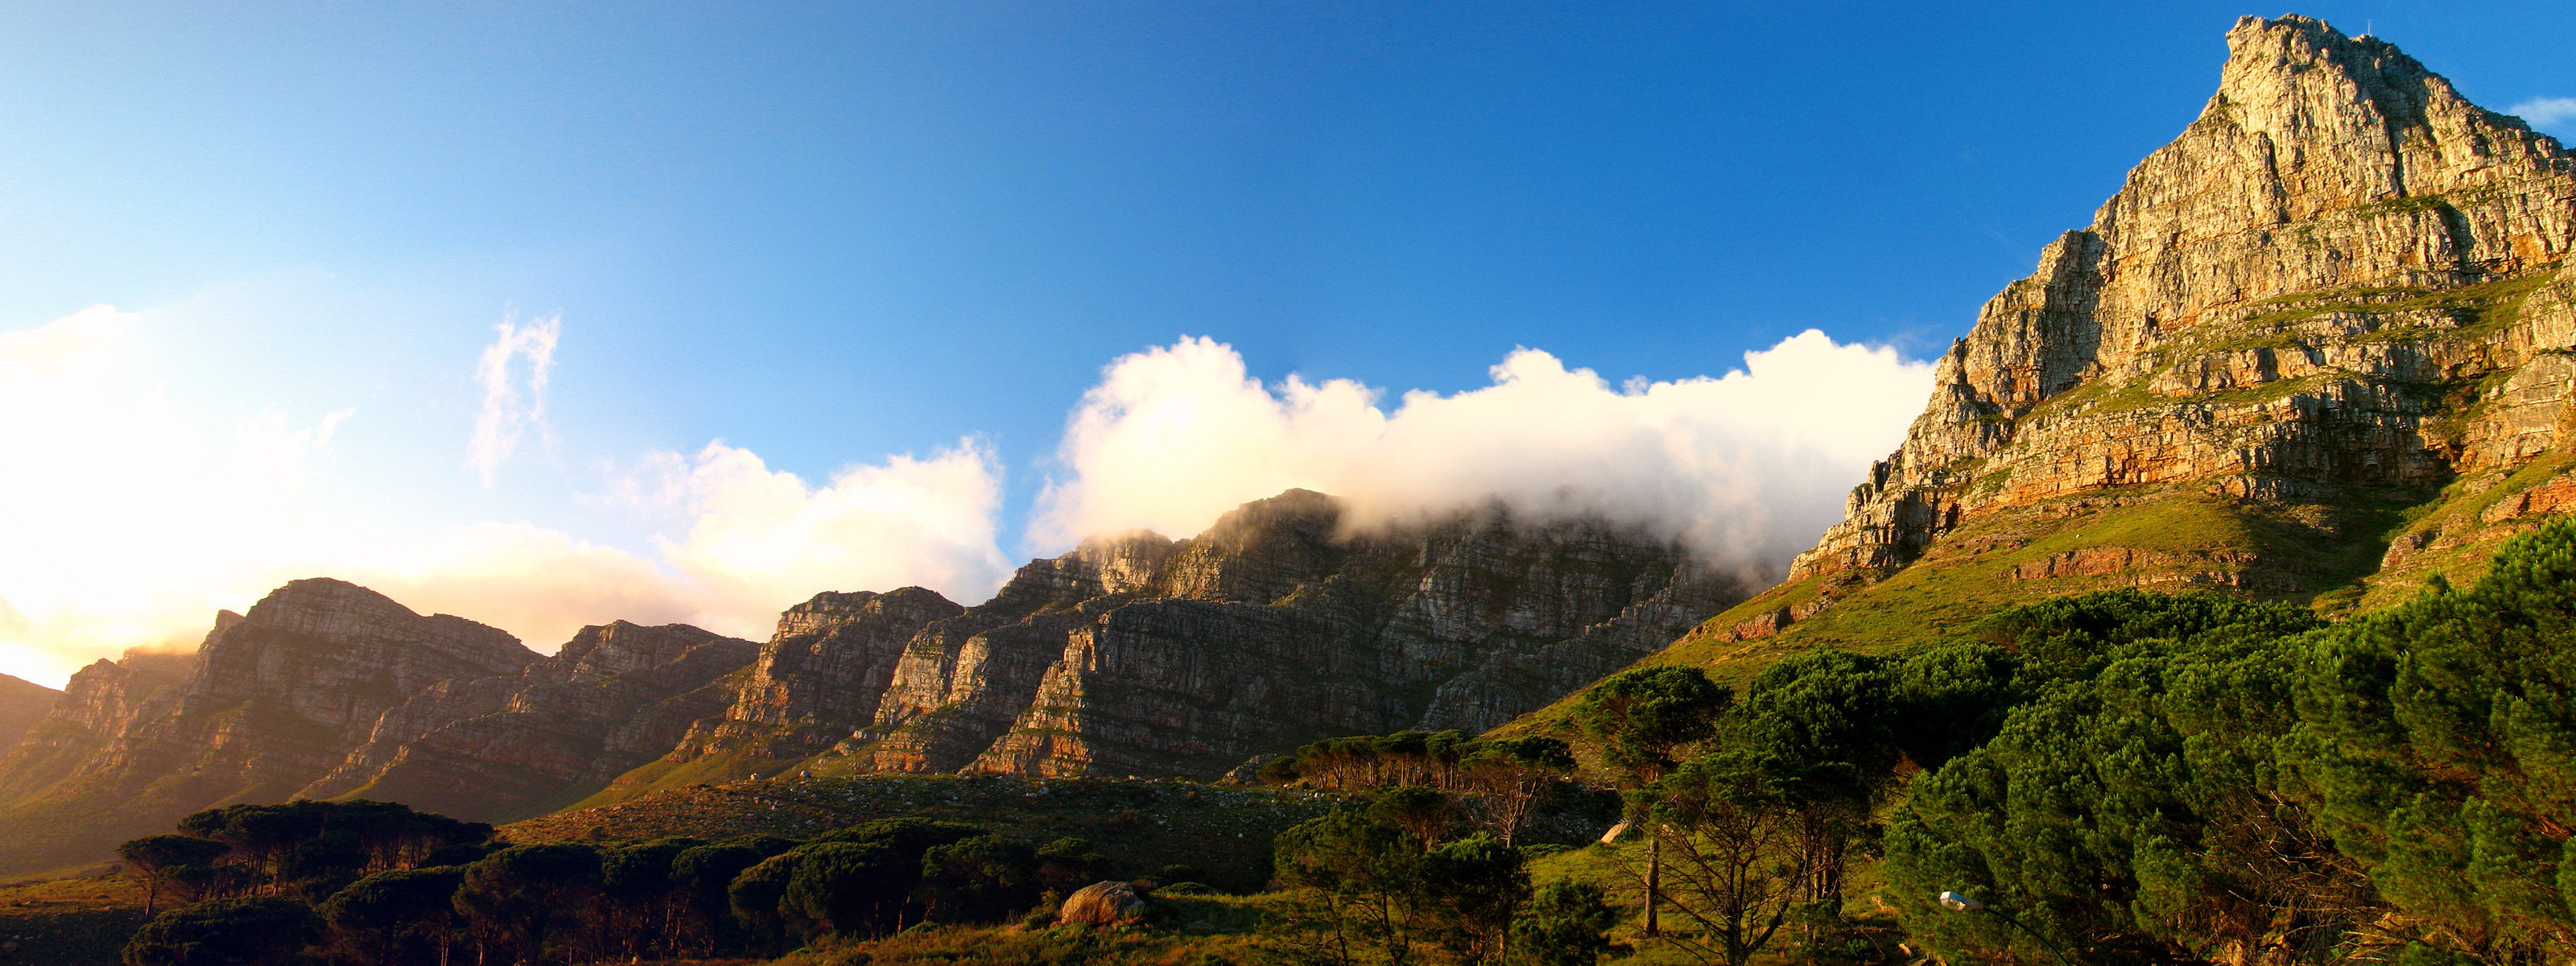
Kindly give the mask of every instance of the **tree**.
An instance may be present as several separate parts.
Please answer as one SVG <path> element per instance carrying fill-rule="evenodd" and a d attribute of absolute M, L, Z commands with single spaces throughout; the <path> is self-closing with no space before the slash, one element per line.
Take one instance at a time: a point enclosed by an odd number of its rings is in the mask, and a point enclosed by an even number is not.
<path fill-rule="evenodd" d="M 690 847 L 675 855 L 670 874 L 679 910 L 684 919 L 679 932 L 694 933 L 700 941 L 703 954 L 711 958 L 729 917 L 730 904 L 729 891 L 732 882 L 745 871 L 770 856 L 758 844 L 737 841 Z"/>
<path fill-rule="evenodd" d="M 1361 961 L 1372 950 L 1392 966 L 1413 962 L 1419 936 L 1411 904 L 1420 886 L 1423 850 L 1419 841 L 1401 830 L 1372 821 L 1356 812 L 1338 811 L 1287 829 L 1275 839 L 1275 866 L 1280 881 L 1297 892 L 1298 914 L 1313 936 L 1305 944 L 1313 955 L 1344 966 Z"/>
<path fill-rule="evenodd" d="M 2562 961 L 2576 952 L 2576 770 L 2576 589 L 2576 521 L 2562 518 L 2508 544 L 2471 590 L 2438 587 L 2404 606 L 2349 621 L 2318 637 L 2297 702 L 2300 724 L 2286 751 L 2319 799 L 2320 823 L 2400 914 L 2438 925 L 2415 938 L 2433 948 L 2493 961 Z"/>
<path fill-rule="evenodd" d="M 298 844 L 322 831 L 323 806 L 320 802 L 300 801 L 277 805 L 235 805 L 201 811 L 184 817 L 179 824 L 181 832 L 222 841 L 232 847 L 234 856 L 265 878 L 272 889 L 283 886 L 284 878 L 280 863 Z"/>
<path fill-rule="evenodd" d="M 2315 618 L 2295 605 L 2250 603 L 2210 594 L 2161 595 L 2115 592 L 2054 600 L 1998 614 L 1980 632 L 2023 651 L 2028 680 L 2014 689 L 2038 696 L 2010 711 L 1995 736 L 1915 783 L 1887 833 L 1886 873 L 1909 905 L 1908 931 L 1957 957 L 1998 953 L 2048 959 L 2051 942 L 2101 962 L 2250 958 L 2260 949 L 2318 956 L 2378 915 L 2368 885 L 2313 825 L 2306 794 L 2278 754 L 2296 720 L 2292 707 Z M 2012 912 L 2014 921 L 1930 908 L 1928 896 L 1954 890 Z"/>
<path fill-rule="evenodd" d="M 887 843 L 818 842 L 801 847 L 779 902 L 779 910 L 790 919 L 810 923 L 825 931 L 849 935 L 883 936 L 896 925 L 918 865 L 905 863 L 897 850 Z"/>
<path fill-rule="evenodd" d="M 612 935 L 622 936 L 629 959 L 639 958 L 645 947 L 657 938 L 665 951 L 677 955 L 685 903 L 673 875 L 677 856 L 705 842 L 688 838 L 665 838 L 607 850 L 602 856 L 601 885 Z"/>
<path fill-rule="evenodd" d="M 1383 791 L 1368 807 L 1367 815 L 1373 821 L 1403 830 L 1428 849 L 1443 840 L 1456 820 L 1457 809 L 1450 797 L 1437 790 L 1418 786 L 1404 786 Z"/>
<path fill-rule="evenodd" d="M 277 861 L 277 877 L 282 883 L 294 886 L 298 894 L 310 902 L 319 902 L 359 878 L 370 865 L 370 853 L 358 833 L 337 829 L 327 829 L 295 844 Z"/>
<path fill-rule="evenodd" d="M 312 910 L 302 902 L 283 897 L 265 896 L 207 901 L 161 913 L 138 930 L 123 948 L 122 957 L 127 966 L 283 966 L 292 961 L 319 936 L 319 923 Z"/>
<path fill-rule="evenodd" d="M 1435 847 L 1422 859 L 1416 904 L 1429 924 L 1428 934 L 1435 940 L 1434 948 L 1456 962 L 1485 962 L 1502 957 L 1515 911 L 1529 897 L 1530 889 L 1522 851 L 1489 834 L 1482 832 Z"/>
<path fill-rule="evenodd" d="M 1592 966 L 1614 947 L 1606 936 L 1619 920 L 1619 913 L 1607 903 L 1604 891 L 1595 885 L 1561 879 L 1537 890 L 1525 914 L 1512 923 L 1508 960 L 1518 966 Z"/>
<path fill-rule="evenodd" d="M 574 844 L 548 844 L 506 847 L 466 868 L 454 904 L 475 930 L 477 941 L 527 963 L 542 963 L 552 952 L 561 951 L 568 962 L 573 956 L 569 941 L 593 906 L 600 880 L 600 854 L 591 847 Z"/>
<path fill-rule="evenodd" d="M 1628 776 L 1632 784 L 1651 782 L 1673 768 L 1677 750 L 1714 735 L 1713 719 L 1731 702 L 1732 692 L 1709 681 L 1699 668 L 1683 666 L 1637 668 L 1612 676 L 1589 689 L 1575 712 L 1584 729 L 1602 744 L 1605 760 Z"/>
<path fill-rule="evenodd" d="M 809 854 L 801 849 L 793 849 L 767 858 L 745 870 L 731 882 L 727 890 L 730 907 L 738 918 L 758 936 L 768 941 L 774 953 L 785 923 L 782 901 L 797 869 Z"/>
<path fill-rule="evenodd" d="M 156 835 L 129 841 L 119 847 L 119 854 L 126 864 L 143 875 L 147 885 L 146 918 L 155 915 L 160 887 L 182 868 L 206 866 L 230 851 L 231 847 L 219 841 L 184 835 Z"/>
<path fill-rule="evenodd" d="M 422 953 L 435 951 L 436 966 L 447 966 L 459 919 L 453 902 L 465 876 L 460 867 L 438 867 L 425 869 L 381 871 L 362 877 L 327 900 L 317 910 L 337 941 L 366 961 L 386 965 L 422 962 Z"/>
<path fill-rule="evenodd" d="M 1525 829 L 1550 789 L 1570 775 L 1576 764 L 1565 742 L 1554 738 L 1536 736 L 1479 743 L 1467 750 L 1457 766 L 1466 786 L 1475 792 L 1474 805 L 1484 825 L 1496 833 L 1507 846 Z"/>
<path fill-rule="evenodd" d="M 1044 887 L 1064 895 L 1102 879 L 1108 864 L 1086 839 L 1067 836 L 1042 845 L 1036 851 L 1038 881 Z"/>
<path fill-rule="evenodd" d="M 1031 906 L 1036 900 L 1038 891 L 1036 850 L 1024 842 L 998 835 L 983 835 L 927 849 L 921 862 L 921 882 L 928 916 L 936 921 L 953 922 L 993 921 Z"/>
<path fill-rule="evenodd" d="M 1801 836 L 1801 809 L 1770 763 L 1751 751 L 1725 751 L 1690 760 L 1649 788 L 1633 793 L 1633 811 L 1642 812 L 1648 841 L 1660 859 L 1631 855 L 1632 873 L 1642 881 L 1660 870 L 1663 893 L 1674 909 L 1700 927 L 1697 937 L 1673 934 L 1669 941 L 1704 961 L 1741 966 L 1766 945 L 1789 916 L 1816 857 Z"/>

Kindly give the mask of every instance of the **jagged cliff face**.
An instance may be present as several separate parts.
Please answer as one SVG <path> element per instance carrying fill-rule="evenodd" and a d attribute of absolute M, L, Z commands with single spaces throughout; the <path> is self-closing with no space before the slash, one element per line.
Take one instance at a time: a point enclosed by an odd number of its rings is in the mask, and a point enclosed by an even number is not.
<path fill-rule="evenodd" d="M 474 820 L 501 821 L 541 814 L 588 795 L 627 770 L 665 754 L 699 718 L 720 712 L 732 703 L 732 692 L 717 682 L 749 664 L 758 645 L 686 625 L 644 626 L 623 622 L 585 628 L 555 654 L 531 664 L 515 675 L 439 681 L 379 716 L 367 738 L 334 768 L 298 791 L 298 798 L 356 797 L 400 801 L 422 809 Z"/>
<path fill-rule="evenodd" d="M 2403 591 L 2426 564 L 2463 567 L 2530 515 L 2563 502 L 2569 382 L 2576 373 L 2576 282 L 2565 261 L 2576 240 L 2576 160 L 2554 140 L 2463 100 L 2446 81 L 2382 41 L 2346 37 L 2314 19 L 2241 20 L 2216 94 L 2183 135 L 2142 162 L 2091 224 L 2046 247 L 2037 272 L 1997 294 L 1939 364 L 1936 393 L 1900 448 L 1851 494 L 1848 517 L 1795 563 L 1790 584 L 1733 621 L 1795 621 L 1911 568 L 1952 568 L 2027 596 L 2115 584 L 2231 587 L 2294 597 L 2330 593 L 2329 608 Z M 1759 637 L 1761 625 L 1716 630 Z"/>
<path fill-rule="evenodd" d="M 624 793 L 709 777 L 794 767 L 818 770 L 1217 776 L 1251 756 L 1322 736 L 1418 727 L 1485 729 L 1632 661 L 1743 595 L 1733 579 L 1701 570 L 1674 544 L 1595 523 L 1521 525 L 1496 512 L 1470 514 L 1414 531 L 1345 534 L 1337 501 L 1317 493 L 1294 491 L 1235 510 L 1199 537 L 1178 542 L 1143 533 L 1095 539 L 1064 556 L 1025 565 L 991 602 L 962 609 L 916 587 L 883 595 L 826 595 L 789 613 L 724 717 L 701 723 L 672 755 L 621 782 Z"/>
<path fill-rule="evenodd" d="M 539 658 L 497 629 L 447 615 L 421 616 L 365 588 L 335 580 L 298 580 L 270 594 L 242 616 L 223 615 L 199 651 L 191 656 L 129 654 L 122 662 L 100 662 L 76 675 L 54 707 L 0 762 L 0 866 L 18 872 L 95 859 L 121 839 L 160 830 L 187 811 L 231 801 L 280 801 L 328 771 L 369 734 L 383 713 L 438 680 L 511 674 Z"/>
<path fill-rule="evenodd" d="M 695 723 L 674 753 L 679 757 L 738 756 L 758 759 L 803 758 L 824 750 L 848 736 L 854 725 L 873 721 L 908 641 L 930 623 L 957 617 L 964 609 L 929 590 L 912 586 L 887 593 L 824 593 L 783 613 L 774 637 L 762 647 L 733 700 L 717 717 Z"/>
<path fill-rule="evenodd" d="M 636 765 L 664 755 L 694 721 L 730 706 L 735 693 L 717 682 L 749 664 L 758 645 L 682 625 L 644 627 L 622 622 L 587 628 L 552 656 L 539 657 L 504 632 L 457 617 L 419 615 L 367 589 L 332 579 L 290 582 L 243 615 L 225 613 L 194 656 L 135 652 L 85 668 L 0 760 L 0 871 L 21 872 L 102 859 L 118 840 L 161 831 L 186 812 L 226 803 L 279 801 L 294 797 L 374 797 L 469 819 L 502 820 L 538 814 L 588 794 Z"/>

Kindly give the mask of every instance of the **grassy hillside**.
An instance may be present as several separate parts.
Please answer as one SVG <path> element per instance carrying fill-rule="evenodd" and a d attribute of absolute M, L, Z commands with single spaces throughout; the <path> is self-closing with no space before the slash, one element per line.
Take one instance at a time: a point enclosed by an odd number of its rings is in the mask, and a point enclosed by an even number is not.
<path fill-rule="evenodd" d="M 1818 647 L 1883 654 L 1936 641 L 2002 609 L 2028 601 L 2126 587 L 2160 590 L 2208 589 L 2310 604 L 2332 617 L 2361 605 L 2371 577 L 2391 538 L 2416 524 L 2432 491 L 2354 487 L 2317 502 L 2291 504 L 2244 501 L 2190 486 L 2142 486 L 2109 489 L 2005 509 L 1966 521 L 1912 564 L 1874 582 L 1849 573 L 1785 582 L 1719 615 L 1636 666 L 1697 665 L 1719 682 L 1739 686 L 1783 656 Z M 1577 740 L 1568 718 L 1580 691 L 1498 730 L 1502 734 L 1544 733 Z"/>

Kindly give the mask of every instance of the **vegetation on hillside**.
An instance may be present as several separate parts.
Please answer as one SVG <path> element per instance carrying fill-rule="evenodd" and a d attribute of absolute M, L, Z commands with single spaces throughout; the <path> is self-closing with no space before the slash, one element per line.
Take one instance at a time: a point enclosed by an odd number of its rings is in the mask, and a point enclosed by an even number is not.
<path fill-rule="evenodd" d="M 1624 671 L 1580 696 L 1566 719 L 1616 791 L 1576 783 L 1564 742 L 1414 732 L 1319 741 L 1265 770 L 1292 789 L 1224 789 L 1175 783 L 1055 783 L 1048 795 L 997 779 L 909 779 L 918 808 L 854 822 L 790 812 L 798 833 L 545 837 L 364 802 L 232 806 L 188 816 L 175 833 L 128 843 L 123 877 L 18 888 L 7 940 L 60 961 L 162 966 L 209 963 L 585 962 L 777 957 L 802 966 L 908 963 L 1181 963 L 1589 964 L 1615 956 L 1639 962 L 1995 962 L 2546 963 L 2576 955 L 2568 856 L 2576 808 L 2576 524 L 2562 519 L 2508 545 L 2473 588 L 2436 583 L 2409 604 L 2329 625 L 2297 602 L 2121 589 L 2018 606 L 1899 653 L 1806 650 L 1734 682 L 1671 664 Z M 1260 860 L 1209 850 L 1202 865 L 1155 867 L 997 805 L 1060 796 L 1078 810 L 1167 799 L 1211 816 L 1196 827 L 1130 820 L 1184 841 L 1235 826 L 1263 832 Z M 728 791 L 736 815 L 774 816 L 798 786 L 811 801 L 854 799 L 856 786 L 781 781 Z M 1063 915 L 1065 899 L 1102 880 L 1133 883 L 1134 907 Z M 93 897 L 40 912 L 37 895 Z"/>

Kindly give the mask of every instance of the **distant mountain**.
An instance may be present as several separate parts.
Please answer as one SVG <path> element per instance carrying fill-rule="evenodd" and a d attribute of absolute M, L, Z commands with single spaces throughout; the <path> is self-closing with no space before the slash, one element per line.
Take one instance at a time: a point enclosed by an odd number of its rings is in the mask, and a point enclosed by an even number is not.
<path fill-rule="evenodd" d="M 449 615 L 423 617 L 372 591 L 345 582 L 318 579 L 290 582 L 238 617 L 227 613 L 193 657 L 131 653 L 123 662 L 99 662 L 76 674 L 51 712 L 0 763 L 0 871 L 20 871 L 99 860 L 117 840 L 161 828 L 191 810 L 232 801 L 281 801 L 336 766 L 352 746 L 364 741 L 383 712 L 440 680 L 514 672 L 539 658 L 502 631 Z"/>
<path fill-rule="evenodd" d="M 0 675 L 0 748 L 13 745 L 35 724 L 44 718 L 62 692 L 7 675 Z"/>
<path fill-rule="evenodd" d="M 62 693 L 0 687 L 0 728 L 14 710 L 35 718 L 0 757 L 0 875 L 102 862 L 112 846 L 207 806 L 294 798 L 380 798 L 473 820 L 506 821 L 707 778 L 786 770 L 1145 774 L 1214 778 L 1253 755 L 1324 736 L 1418 725 L 1482 730 L 1649 653 L 1744 594 L 1732 579 L 1704 571 L 1673 543 L 1593 521 L 1527 525 L 1493 509 L 1393 533 L 1342 533 L 1340 504 L 1320 494 L 1295 491 L 1239 509 L 1200 537 L 1176 542 L 1146 533 L 1093 541 L 1059 559 L 1030 563 L 994 600 L 966 609 L 923 589 L 823 594 L 786 612 L 766 646 L 685 626 L 589 626 L 551 657 L 534 654 L 505 632 L 453 616 L 422 616 L 366 588 L 327 578 L 290 582 L 242 615 L 223 614 L 197 655 L 134 653 L 81 670 Z"/>
<path fill-rule="evenodd" d="M 639 769 L 592 802 L 608 801 L 678 784 L 793 768 L 832 774 L 869 771 L 1217 777 L 1251 757 L 1325 736 L 1419 727 L 1484 731 L 1647 654 L 1746 593 L 1732 577 L 1707 570 L 1671 541 L 1593 521 L 1530 523 L 1491 508 L 1408 529 L 1344 534 L 1341 504 L 1324 494 L 1295 490 L 1233 510 L 1200 536 L 1176 542 L 1148 533 L 1094 539 L 1062 557 L 1027 564 L 991 602 L 963 609 L 917 587 L 882 595 L 828 594 L 788 612 L 725 715 L 700 723 L 670 756 Z"/>
<path fill-rule="evenodd" d="M 2018 601 L 2110 587 L 2207 588 L 2311 602 L 2329 616 L 2405 599 L 2433 572 L 2466 584 L 2502 540 L 2576 504 L 2576 279 L 2566 260 L 2576 244 L 2576 156 L 2519 120 L 2480 108 L 2392 45 L 2296 16 L 2238 23 L 2218 91 L 2180 136 L 2142 161 L 2091 223 L 2046 246 L 2037 272 L 1998 293 L 1939 362 L 1934 395 L 1902 445 L 1851 493 L 1848 516 L 1795 563 L 1790 580 L 1715 618 L 1655 662 L 1696 662 L 1738 677 L 1793 649 L 1822 645 L 1881 650 L 1920 641 Z"/>

